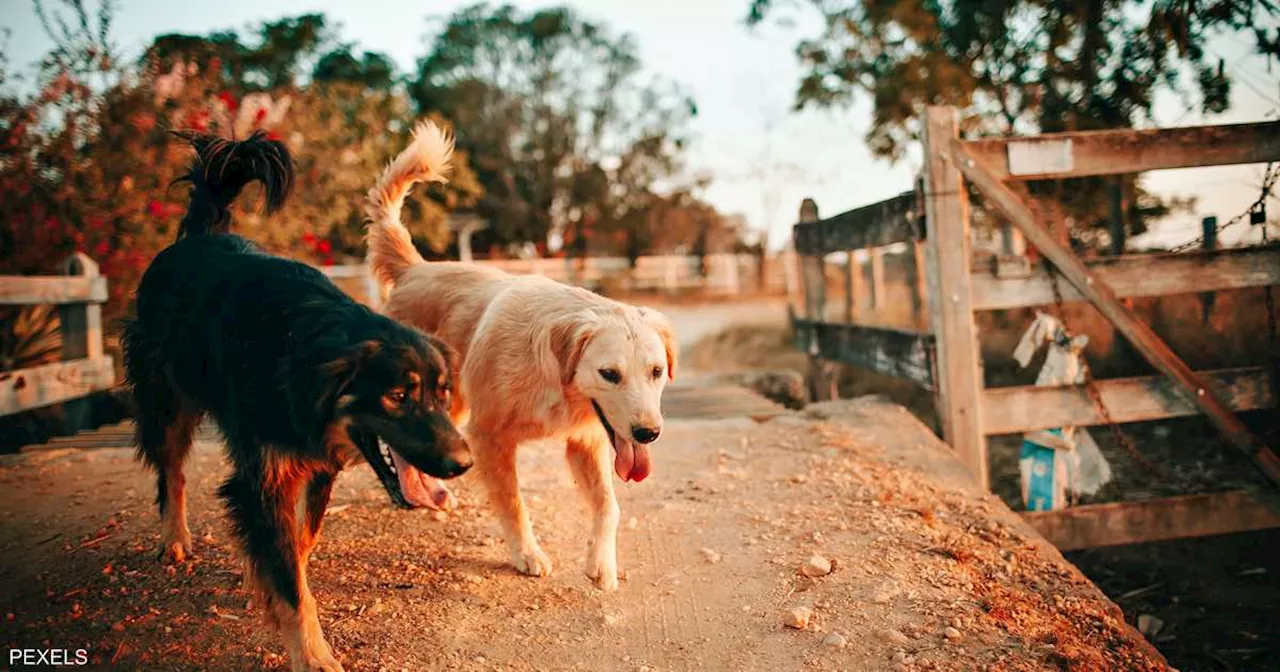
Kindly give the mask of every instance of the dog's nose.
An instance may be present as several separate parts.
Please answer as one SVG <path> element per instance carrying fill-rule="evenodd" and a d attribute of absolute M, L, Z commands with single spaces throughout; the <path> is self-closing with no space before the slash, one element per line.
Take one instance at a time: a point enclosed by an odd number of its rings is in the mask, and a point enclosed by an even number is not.
<path fill-rule="evenodd" d="M 641 426 L 632 426 L 632 434 L 636 441 L 646 444 L 655 441 L 660 435 L 660 428 L 653 428 Z"/>

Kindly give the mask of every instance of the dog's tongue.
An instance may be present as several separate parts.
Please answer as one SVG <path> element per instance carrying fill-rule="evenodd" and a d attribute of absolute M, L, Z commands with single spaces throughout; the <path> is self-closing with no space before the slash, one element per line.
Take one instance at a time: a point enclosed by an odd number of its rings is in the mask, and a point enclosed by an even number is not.
<path fill-rule="evenodd" d="M 406 500 L 415 507 L 442 508 L 449 496 L 449 491 L 442 486 L 436 479 L 431 478 L 407 462 L 394 450 L 389 450 L 395 465 L 401 490 Z"/>
<path fill-rule="evenodd" d="M 622 480 L 639 482 L 644 480 L 649 474 L 651 466 L 648 445 L 638 444 L 617 436 L 615 446 L 615 471 Z"/>

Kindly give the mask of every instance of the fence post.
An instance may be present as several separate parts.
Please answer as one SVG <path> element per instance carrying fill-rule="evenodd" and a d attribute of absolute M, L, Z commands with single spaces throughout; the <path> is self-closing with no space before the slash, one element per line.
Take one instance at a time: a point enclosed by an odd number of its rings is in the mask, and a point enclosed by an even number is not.
<path fill-rule="evenodd" d="M 101 307 L 97 302 L 59 305 L 62 361 L 83 359 L 98 359 L 104 356 Z M 84 397 L 63 403 L 66 430 L 73 432 L 87 428 L 91 420 L 91 399 Z M 100 277 L 99 265 L 83 252 L 77 252 L 63 262 L 60 269 L 64 275 L 91 278 Z"/>
<path fill-rule="evenodd" d="M 960 171 L 951 158 L 950 145 L 958 140 L 958 114 L 955 107 L 927 107 L 924 123 L 925 186 L 927 235 L 926 239 L 930 316 L 930 328 L 935 336 L 937 353 L 935 378 L 941 419 L 945 438 L 974 476 L 983 491 L 989 491 L 986 445 L 981 416 L 981 396 L 983 388 L 983 374 L 970 291 L 970 262 L 971 250 L 969 200 Z"/>
<path fill-rule="evenodd" d="M 925 258 L 926 251 L 924 242 L 918 239 L 911 241 L 912 262 L 911 281 L 912 318 L 915 326 L 922 329 L 928 329 L 928 323 L 925 311 L 927 306 L 927 270 Z"/>
<path fill-rule="evenodd" d="M 873 247 L 868 252 L 870 259 L 870 283 L 871 302 L 874 310 L 879 311 L 885 308 L 886 299 L 885 295 L 886 291 L 883 260 L 884 249 L 880 247 Z"/>
<path fill-rule="evenodd" d="M 855 266 L 857 262 L 856 250 L 851 249 L 847 251 L 847 258 L 844 271 L 845 289 L 845 321 L 851 324 L 854 323 L 856 298 L 855 289 L 855 277 L 856 275 Z M 857 271 L 862 270 L 858 267 Z"/>
<path fill-rule="evenodd" d="M 807 254 L 800 257 L 804 293 L 805 317 L 809 320 L 817 322 L 825 322 L 826 304 L 826 280 L 824 266 L 824 256 L 820 251 L 816 254 Z M 818 344 L 815 338 L 810 340 L 807 348 L 809 371 L 810 397 L 815 401 L 827 400 L 835 397 L 834 388 L 834 380 L 825 362 L 818 357 Z M 812 223 L 820 221 L 818 207 L 813 199 L 805 198 L 800 207 L 799 214 L 799 223 Z"/>
<path fill-rule="evenodd" d="M 1217 249 L 1218 245 L 1218 229 L 1216 216 L 1210 216 L 1202 219 L 1202 249 L 1209 251 Z M 1207 325 L 1210 321 L 1216 298 L 1216 292 L 1203 292 L 1201 296 L 1203 323 Z"/>

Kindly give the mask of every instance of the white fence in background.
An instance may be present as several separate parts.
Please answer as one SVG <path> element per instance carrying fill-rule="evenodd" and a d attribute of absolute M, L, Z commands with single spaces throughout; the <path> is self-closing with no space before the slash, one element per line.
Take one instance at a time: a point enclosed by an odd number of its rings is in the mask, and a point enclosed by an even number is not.
<path fill-rule="evenodd" d="M 700 272 L 701 259 L 696 256 L 664 255 L 639 257 L 633 269 L 626 257 L 550 258 L 487 260 L 472 262 L 517 274 L 539 274 L 557 281 L 603 291 L 608 294 L 645 293 L 657 292 L 671 294 L 692 293 L 729 296 L 746 293 L 783 294 L 790 289 L 788 270 L 793 264 L 785 254 L 766 258 L 763 277 L 759 269 L 759 258 L 753 254 L 709 254 L 705 258 L 705 273 Z M 368 304 L 378 306 L 382 298 L 376 281 L 364 264 L 325 267 L 320 269 L 350 292 L 359 292 Z"/>

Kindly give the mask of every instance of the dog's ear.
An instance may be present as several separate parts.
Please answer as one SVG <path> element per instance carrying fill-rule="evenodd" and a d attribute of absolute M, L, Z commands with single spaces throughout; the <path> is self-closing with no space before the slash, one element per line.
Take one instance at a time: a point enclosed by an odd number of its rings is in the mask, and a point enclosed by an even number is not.
<path fill-rule="evenodd" d="M 556 322 L 550 327 L 550 348 L 557 362 L 562 384 L 566 386 L 572 383 L 577 368 L 587 345 L 598 330 L 593 316 L 575 316 L 570 319 L 563 319 Z"/>
<path fill-rule="evenodd" d="M 667 362 L 668 380 L 674 380 L 678 362 L 678 345 L 673 325 L 665 315 L 657 311 L 646 308 L 639 308 L 640 312 L 646 325 L 650 326 L 659 336 L 663 344 Z"/>
<path fill-rule="evenodd" d="M 298 382 L 298 394 L 302 397 L 293 401 L 295 418 L 302 427 L 316 428 L 329 424 L 335 414 L 341 397 L 355 378 L 364 362 L 381 348 L 381 342 L 370 339 L 330 357 L 303 374 L 303 379 Z"/>

